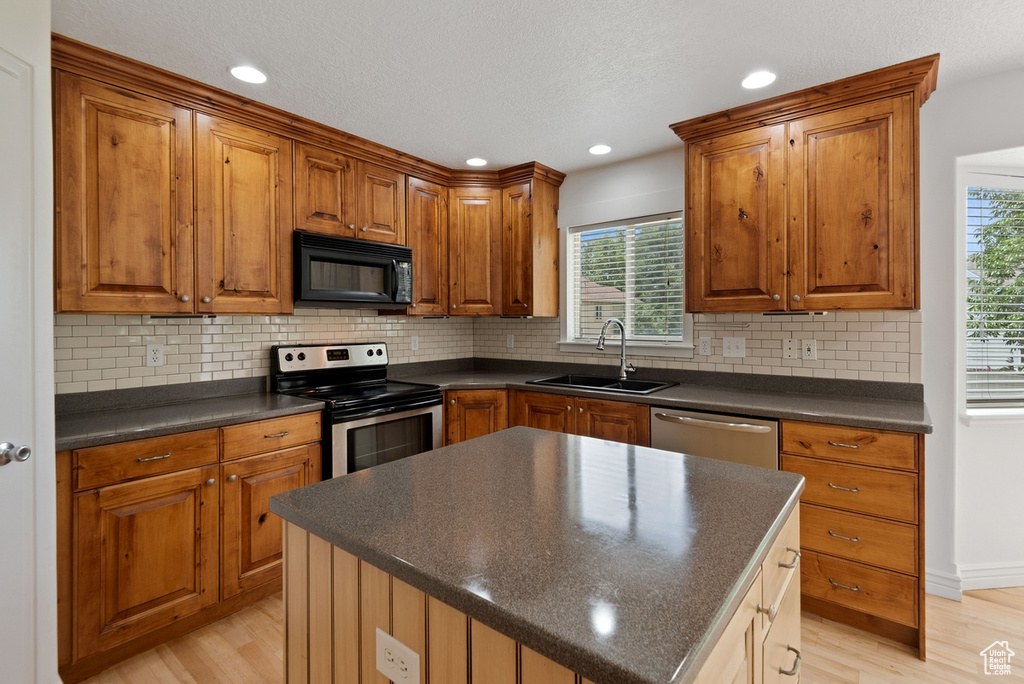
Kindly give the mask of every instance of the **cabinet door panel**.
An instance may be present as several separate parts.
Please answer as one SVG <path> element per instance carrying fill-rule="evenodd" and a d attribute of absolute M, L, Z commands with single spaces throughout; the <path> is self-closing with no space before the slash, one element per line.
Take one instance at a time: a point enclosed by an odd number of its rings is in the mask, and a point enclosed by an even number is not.
<path fill-rule="evenodd" d="M 319 233 L 355 238 L 356 202 L 355 162 L 343 155 L 325 149 L 302 143 L 295 143 L 295 183 L 294 200 L 295 228 Z"/>
<path fill-rule="evenodd" d="M 405 176 L 400 172 L 360 161 L 357 166 L 357 189 L 360 198 L 359 205 L 358 237 L 374 241 L 402 245 L 406 245 L 405 208 Z"/>
<path fill-rule="evenodd" d="M 191 313 L 193 303 L 180 301 L 180 296 L 193 294 L 192 165 L 191 111 L 76 76 L 57 72 L 56 172 L 57 298 L 57 311 L 155 313 Z"/>
<path fill-rule="evenodd" d="M 785 287 L 786 266 L 784 185 L 785 175 L 784 124 L 745 131 L 692 144 L 688 149 L 687 179 L 686 246 L 687 280 L 687 311 L 740 311 L 785 310 L 787 297 Z"/>
<path fill-rule="evenodd" d="M 528 315 L 532 301 L 533 268 L 532 249 L 531 196 L 531 184 L 527 182 L 502 189 L 503 248 L 502 252 L 503 296 L 502 301 L 503 315 Z"/>
<path fill-rule="evenodd" d="M 611 401 L 577 398 L 577 431 L 580 435 L 630 444 L 645 446 L 650 444 L 650 411 L 648 406 L 617 401 Z"/>
<path fill-rule="evenodd" d="M 218 514 L 217 470 L 215 466 L 155 477 L 78 494 L 75 499 L 77 524 L 74 545 L 76 576 L 76 657 L 80 657 L 105 650 L 191 614 L 218 601 L 217 582 Z"/>
<path fill-rule="evenodd" d="M 449 243 L 449 267 L 451 307 L 449 313 L 453 315 L 496 315 L 500 313 L 501 291 L 501 197 L 499 189 L 485 188 L 454 188 L 450 190 Z"/>
<path fill-rule="evenodd" d="M 512 425 L 529 427 L 570 434 L 574 434 L 576 425 L 573 405 L 574 401 L 572 397 L 560 395 L 517 391 L 514 395 L 512 412 L 510 416 Z"/>
<path fill-rule="evenodd" d="M 789 125 L 792 144 L 789 186 L 793 231 L 790 254 L 791 268 L 794 278 L 790 288 L 802 300 L 790 303 L 791 308 L 816 309 L 879 309 L 912 308 L 914 301 L 914 171 L 911 97 L 907 96 L 847 108 L 798 120 Z"/>
<path fill-rule="evenodd" d="M 447 189 L 437 184 L 415 178 L 409 176 L 407 189 L 408 215 L 408 245 L 413 251 L 414 266 L 412 303 L 407 312 L 412 315 L 447 315 L 449 303 L 448 276 L 448 206 Z"/>
<path fill-rule="evenodd" d="M 463 390 L 448 392 L 446 443 L 453 444 L 508 428 L 508 415 L 507 394 L 506 390 Z"/>
<path fill-rule="evenodd" d="M 269 500 L 271 496 L 310 484 L 311 464 L 319 458 L 319 445 L 309 445 L 238 460 L 222 466 L 222 493 L 223 525 L 221 579 L 222 598 L 226 598 L 269 581 L 277 581 L 281 576 L 282 540 L 282 525 L 280 519 L 269 511 Z"/>
<path fill-rule="evenodd" d="M 245 126 L 197 114 L 196 182 L 197 248 L 197 311 L 204 313 L 290 313 L 293 306 L 290 273 L 291 247 L 291 144 L 289 140 Z"/>

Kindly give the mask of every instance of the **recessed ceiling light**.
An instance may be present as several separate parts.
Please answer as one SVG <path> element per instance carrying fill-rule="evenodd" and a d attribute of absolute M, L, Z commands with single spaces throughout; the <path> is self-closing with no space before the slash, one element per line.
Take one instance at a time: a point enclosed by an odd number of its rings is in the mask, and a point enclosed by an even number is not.
<path fill-rule="evenodd" d="M 744 88 L 751 89 L 755 89 L 764 87 L 770 84 L 776 80 L 776 74 L 766 71 L 757 71 L 749 75 L 743 80 L 741 84 Z"/>
<path fill-rule="evenodd" d="M 479 158 L 471 158 L 466 160 L 466 163 L 471 166 L 484 166 L 488 163 L 485 159 Z"/>
<path fill-rule="evenodd" d="M 236 78 L 245 82 L 257 84 L 264 83 L 267 79 L 266 75 L 254 67 L 246 66 L 238 66 L 231 68 L 230 73 Z"/>
<path fill-rule="evenodd" d="M 589 148 L 589 153 L 596 155 L 603 155 L 609 153 L 611 150 L 610 146 L 603 144 L 598 144 Z"/>

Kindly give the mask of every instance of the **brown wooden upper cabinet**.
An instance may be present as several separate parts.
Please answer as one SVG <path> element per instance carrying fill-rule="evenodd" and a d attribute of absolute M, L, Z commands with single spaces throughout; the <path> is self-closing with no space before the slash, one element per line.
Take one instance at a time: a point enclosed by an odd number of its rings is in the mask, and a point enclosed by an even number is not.
<path fill-rule="evenodd" d="M 536 178 L 525 182 L 502 188 L 503 249 L 502 254 L 502 316 L 554 316 L 558 315 L 559 293 L 558 267 L 559 243 L 557 221 L 558 187 L 545 180 Z"/>
<path fill-rule="evenodd" d="M 920 309 L 918 202 L 918 110 L 936 86 L 938 55 L 672 125 L 672 129 L 686 142 L 686 309 L 692 312 L 794 311 Z"/>
<path fill-rule="evenodd" d="M 77 75 L 55 71 L 57 312 L 138 313 L 288 313 L 292 311 L 290 268 L 291 142 L 287 139 Z"/>
<path fill-rule="evenodd" d="M 501 311 L 502 284 L 501 279 L 501 189 L 494 187 L 458 187 L 449 189 L 449 315 L 499 315 Z"/>
<path fill-rule="evenodd" d="M 408 245 L 412 249 L 414 262 L 412 303 L 408 310 L 409 314 L 428 316 L 443 316 L 448 314 L 449 304 L 448 258 L 448 189 L 441 185 L 409 176 L 407 186 Z"/>
<path fill-rule="evenodd" d="M 337 152 L 304 143 L 295 143 L 295 228 L 314 232 L 399 245 L 406 245 L 405 209 L 406 195 L 405 176 L 400 172 L 349 157 Z"/>

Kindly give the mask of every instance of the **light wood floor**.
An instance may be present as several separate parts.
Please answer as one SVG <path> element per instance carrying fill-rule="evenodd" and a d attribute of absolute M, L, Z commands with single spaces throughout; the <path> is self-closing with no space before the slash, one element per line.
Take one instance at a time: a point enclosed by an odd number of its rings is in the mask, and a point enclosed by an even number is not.
<path fill-rule="evenodd" d="M 805 684 L 884 684 L 897 683 L 958 684 L 989 681 L 1024 682 L 1024 588 L 967 592 L 962 603 L 927 595 L 928 630 L 928 661 L 920 662 L 909 649 L 850 628 L 804 613 L 802 621 L 803 656 L 801 681 Z M 200 684 L 282 682 L 282 599 L 279 593 L 216 623 L 128 660 L 88 680 L 89 684 L 135 684 L 193 682 Z M 986 677 L 980 651 L 996 640 L 1009 642 L 1010 648 L 1019 654 L 1009 677 Z"/>

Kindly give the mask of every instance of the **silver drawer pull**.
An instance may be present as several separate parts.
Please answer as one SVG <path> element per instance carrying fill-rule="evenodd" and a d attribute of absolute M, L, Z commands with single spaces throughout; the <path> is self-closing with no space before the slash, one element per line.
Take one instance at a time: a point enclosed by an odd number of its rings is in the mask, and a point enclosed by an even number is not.
<path fill-rule="evenodd" d="M 779 673 L 786 676 L 794 676 L 797 674 L 802 658 L 801 650 L 795 648 L 790 645 L 787 645 L 787 650 L 796 653 L 796 657 L 792 669 L 788 670 L 783 670 L 780 666 Z"/>
<path fill-rule="evenodd" d="M 801 556 L 801 552 L 798 550 L 787 546 L 785 551 L 790 551 L 795 553 L 794 561 L 790 564 L 786 564 L 781 561 L 778 562 L 778 566 L 782 568 L 791 569 L 796 567 Z"/>
<path fill-rule="evenodd" d="M 773 622 L 777 614 L 777 610 L 775 606 L 771 605 L 766 609 L 759 603 L 756 608 L 758 613 L 768 613 L 770 623 Z"/>
<path fill-rule="evenodd" d="M 852 542 L 858 542 L 862 539 L 859 537 L 849 537 L 841 535 L 835 533 L 831 530 L 828 530 L 828 534 L 833 537 Z"/>
<path fill-rule="evenodd" d="M 836 447 L 854 449 L 859 449 L 861 445 L 857 444 L 848 444 L 835 442 L 831 440 L 828 440 L 828 444 Z"/>
<path fill-rule="evenodd" d="M 827 482 L 828 486 L 834 489 L 854 493 L 860 492 L 860 487 L 850 488 L 835 485 L 831 482 Z"/>
<path fill-rule="evenodd" d="M 832 578 L 828 578 L 828 580 L 832 586 L 836 588 L 840 588 L 856 592 L 859 592 L 861 589 L 859 585 L 853 587 L 839 583 L 835 582 Z"/>
<path fill-rule="evenodd" d="M 170 457 L 172 453 L 168 452 L 167 454 L 161 455 L 144 458 L 141 457 L 137 458 L 137 462 L 140 463 L 148 462 L 166 459 Z"/>
<path fill-rule="evenodd" d="M 273 438 L 280 438 L 288 435 L 290 431 L 283 431 L 285 432 L 274 434 L 264 435 L 264 438 L 270 439 Z"/>

